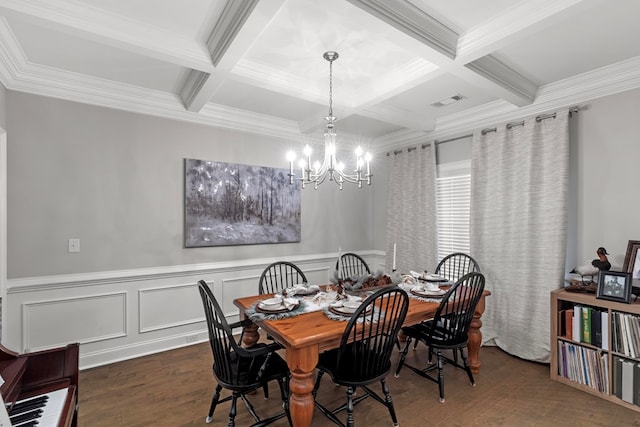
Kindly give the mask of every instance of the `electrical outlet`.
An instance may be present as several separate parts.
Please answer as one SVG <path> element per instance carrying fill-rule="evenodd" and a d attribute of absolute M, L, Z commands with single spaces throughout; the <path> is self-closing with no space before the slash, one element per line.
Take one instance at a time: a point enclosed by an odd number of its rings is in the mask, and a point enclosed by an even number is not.
<path fill-rule="evenodd" d="M 80 239 L 68 239 L 68 252 L 71 253 L 75 253 L 80 252 Z"/>

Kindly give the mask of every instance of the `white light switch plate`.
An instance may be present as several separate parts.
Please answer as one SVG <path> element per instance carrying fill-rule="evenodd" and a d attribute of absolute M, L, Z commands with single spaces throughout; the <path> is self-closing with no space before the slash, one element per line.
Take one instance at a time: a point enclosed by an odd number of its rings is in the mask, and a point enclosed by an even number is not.
<path fill-rule="evenodd" d="M 68 242 L 68 251 L 69 253 L 73 253 L 80 252 L 80 239 L 69 239 Z"/>

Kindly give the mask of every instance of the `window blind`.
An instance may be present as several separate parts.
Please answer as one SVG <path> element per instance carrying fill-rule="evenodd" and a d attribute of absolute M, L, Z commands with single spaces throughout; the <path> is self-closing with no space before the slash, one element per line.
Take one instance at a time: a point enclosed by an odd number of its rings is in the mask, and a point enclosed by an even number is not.
<path fill-rule="evenodd" d="M 470 250 L 470 194 L 471 176 L 468 174 L 455 176 L 437 178 L 436 183 L 437 215 L 438 237 L 438 258 L 440 260 L 450 253 L 461 252 L 469 254 Z"/>

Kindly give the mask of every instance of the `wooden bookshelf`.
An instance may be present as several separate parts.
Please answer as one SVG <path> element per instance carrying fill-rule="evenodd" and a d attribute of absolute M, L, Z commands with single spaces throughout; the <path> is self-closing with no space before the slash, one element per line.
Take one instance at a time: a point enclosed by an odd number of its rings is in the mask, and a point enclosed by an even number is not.
<path fill-rule="evenodd" d="M 551 379 L 605 399 L 635 411 L 640 412 L 639 404 L 628 403 L 615 395 L 613 361 L 614 357 L 620 358 L 640 364 L 640 355 L 634 358 L 624 354 L 620 351 L 615 351 L 612 332 L 614 312 L 631 314 L 640 316 L 640 299 L 632 298 L 632 302 L 628 304 L 599 299 L 593 294 L 585 293 L 568 292 L 562 288 L 551 292 L 550 346 L 551 354 L 550 375 Z M 559 365 L 562 361 L 562 356 L 559 352 L 559 343 L 567 343 L 572 344 L 586 353 L 595 352 L 599 355 L 606 355 L 607 362 L 607 379 L 609 386 L 608 392 L 598 390 L 589 386 L 560 375 Z M 559 314 L 564 310 L 572 309 L 576 306 L 581 306 L 608 312 L 608 323 L 601 326 L 607 329 L 607 342 L 600 347 L 580 341 L 580 337 L 569 337 L 559 334 L 560 325 Z M 634 384 L 635 387 L 640 387 L 640 384 Z"/>

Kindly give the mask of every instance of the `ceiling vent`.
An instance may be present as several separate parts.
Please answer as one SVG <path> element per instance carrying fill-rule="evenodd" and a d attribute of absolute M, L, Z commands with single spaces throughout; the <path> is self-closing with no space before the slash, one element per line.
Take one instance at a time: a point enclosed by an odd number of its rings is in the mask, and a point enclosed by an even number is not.
<path fill-rule="evenodd" d="M 443 99 L 432 104 L 430 104 L 434 107 L 441 107 L 449 105 L 464 99 L 464 96 L 460 95 L 461 94 L 457 94 Z"/>

